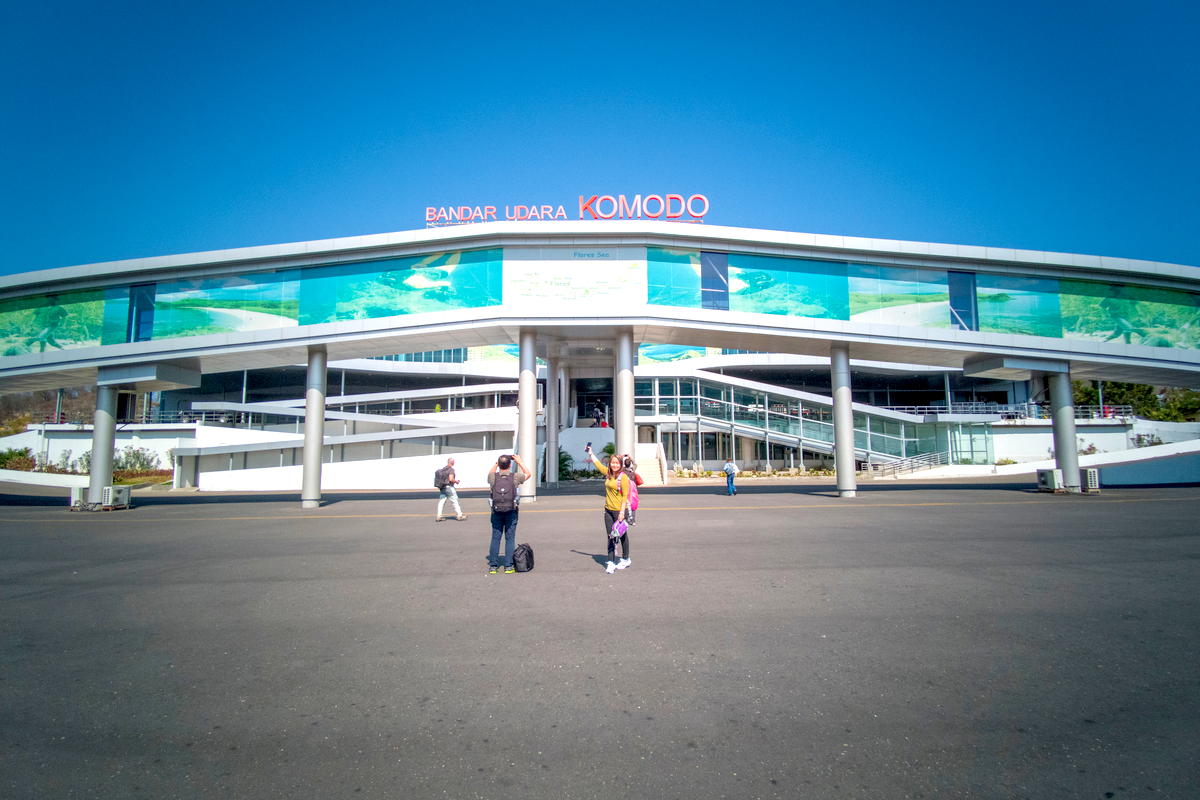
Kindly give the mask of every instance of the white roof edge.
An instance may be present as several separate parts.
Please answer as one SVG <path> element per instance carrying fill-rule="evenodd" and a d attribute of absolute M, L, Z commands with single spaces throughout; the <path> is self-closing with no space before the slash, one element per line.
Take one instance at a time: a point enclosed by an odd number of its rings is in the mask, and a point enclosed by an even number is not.
<path fill-rule="evenodd" d="M 504 221 L 228 249 L 102 262 L 0 276 L 0 290 L 28 285 L 81 280 L 132 273 L 294 258 L 319 258 L 326 254 L 359 252 L 368 257 L 372 251 L 411 246 L 429 248 L 498 247 L 524 236 L 539 240 L 533 246 L 555 246 L 555 240 L 586 235 L 591 241 L 614 238 L 613 246 L 638 246 L 642 243 L 625 241 L 630 235 L 654 240 L 673 239 L 678 246 L 687 247 L 689 242 L 711 242 L 737 246 L 809 251 L 813 253 L 889 255 L 949 262 L 961 260 L 1027 268 L 1068 269 L 1072 271 L 1097 271 L 1200 281 L 1200 267 L 1123 258 L 966 245 L 889 240 L 721 226 L 639 220 L 550 222 Z M 577 242 L 564 241 L 564 247 Z"/>

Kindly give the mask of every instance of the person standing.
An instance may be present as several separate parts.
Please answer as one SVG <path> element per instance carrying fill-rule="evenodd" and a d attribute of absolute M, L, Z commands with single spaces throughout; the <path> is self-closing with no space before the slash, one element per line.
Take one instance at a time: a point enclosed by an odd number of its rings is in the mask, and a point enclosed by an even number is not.
<path fill-rule="evenodd" d="M 462 513 L 455 486 L 460 482 L 456 477 L 454 466 L 455 462 L 453 458 L 449 458 L 445 467 L 438 471 L 435 477 L 435 482 L 440 490 L 440 498 L 438 504 L 436 518 L 437 523 L 445 520 L 443 513 L 446 502 L 450 501 L 454 509 L 458 521 L 464 520 L 466 516 Z"/>
<path fill-rule="evenodd" d="M 625 520 L 625 507 L 630 495 L 630 479 L 623 473 L 621 457 L 615 454 L 610 457 L 607 464 L 599 460 L 588 445 L 584 450 L 599 470 L 605 473 L 605 531 L 607 540 L 608 558 L 605 571 L 611 575 L 616 569 L 626 569 L 631 565 L 630 534 L 628 530 L 621 536 L 613 537 L 611 532 L 616 522 Z M 622 559 L 615 561 L 617 538 L 622 541 Z"/>
<path fill-rule="evenodd" d="M 630 525 L 636 525 L 636 512 L 639 505 L 639 488 L 644 482 L 636 470 L 636 465 L 631 456 L 624 456 L 622 463 L 624 473 L 629 479 L 629 489 L 630 493 L 626 507 L 626 517 Z"/>
<path fill-rule="evenodd" d="M 489 574 L 497 574 L 500 568 L 499 553 L 499 544 L 501 536 L 505 537 L 506 553 L 503 569 L 505 573 L 514 573 L 513 558 L 515 547 L 515 532 L 518 520 L 518 510 L 517 487 L 531 476 L 519 455 L 501 455 L 489 471 L 487 478 L 491 491 L 491 510 L 492 536 L 489 554 Z M 517 468 L 513 469 L 514 462 Z"/>
<path fill-rule="evenodd" d="M 723 469 L 727 478 L 727 487 L 729 496 L 735 496 L 737 492 L 734 482 L 734 476 L 740 471 L 734 463 L 731 455 L 727 460 Z"/>

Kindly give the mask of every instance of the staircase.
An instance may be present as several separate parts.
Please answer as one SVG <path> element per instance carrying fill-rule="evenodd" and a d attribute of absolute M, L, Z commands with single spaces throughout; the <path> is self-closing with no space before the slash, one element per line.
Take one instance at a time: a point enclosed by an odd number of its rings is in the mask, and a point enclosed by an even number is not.
<path fill-rule="evenodd" d="M 635 456 L 638 466 L 638 473 L 642 478 L 646 486 L 666 486 L 666 481 L 661 458 L 663 454 L 660 445 L 653 443 L 638 443 L 635 447 Z"/>
<path fill-rule="evenodd" d="M 908 474 L 950 464 L 950 451 L 936 453 L 932 453 L 885 463 L 869 463 L 868 468 L 868 474 L 873 478 L 896 477 L 903 474 Z"/>

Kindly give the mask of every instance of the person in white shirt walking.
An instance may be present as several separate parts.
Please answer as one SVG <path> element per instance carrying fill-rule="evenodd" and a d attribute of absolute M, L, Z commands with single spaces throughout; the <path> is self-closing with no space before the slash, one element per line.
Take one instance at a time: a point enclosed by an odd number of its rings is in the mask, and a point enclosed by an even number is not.
<path fill-rule="evenodd" d="M 446 466 L 435 473 L 435 484 L 440 490 L 441 495 L 438 503 L 436 521 L 444 521 L 443 510 L 448 499 L 451 503 L 455 511 L 456 519 L 461 521 L 466 518 L 461 509 L 455 486 L 460 482 L 456 477 L 454 467 L 455 459 L 449 458 Z"/>

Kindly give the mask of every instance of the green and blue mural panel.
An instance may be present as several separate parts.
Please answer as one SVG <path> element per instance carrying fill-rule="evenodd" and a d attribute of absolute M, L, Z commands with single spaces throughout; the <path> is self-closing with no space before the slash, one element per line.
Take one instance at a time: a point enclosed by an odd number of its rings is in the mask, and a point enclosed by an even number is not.
<path fill-rule="evenodd" d="M 490 249 L 316 266 L 235 276 L 68 292 L 0 301 L 0 354 L 7 356 L 144 340 L 224 333 L 502 305 L 503 250 Z M 647 303 L 685 308 L 725 308 L 735 311 L 942 329 L 952 326 L 948 271 L 742 254 L 715 254 L 650 247 L 647 251 Z M 1200 293 L 1080 280 L 973 274 L 979 331 L 1200 350 Z M 673 361 L 705 354 L 702 348 L 673 345 L 645 347 L 640 355 L 645 362 Z"/>

